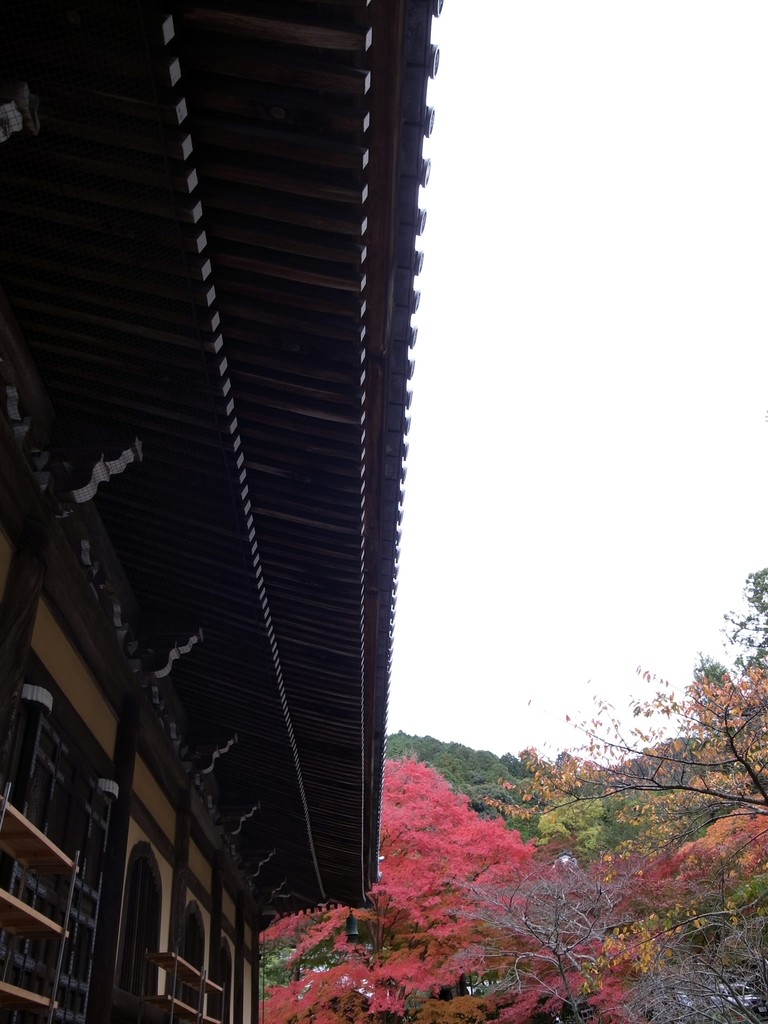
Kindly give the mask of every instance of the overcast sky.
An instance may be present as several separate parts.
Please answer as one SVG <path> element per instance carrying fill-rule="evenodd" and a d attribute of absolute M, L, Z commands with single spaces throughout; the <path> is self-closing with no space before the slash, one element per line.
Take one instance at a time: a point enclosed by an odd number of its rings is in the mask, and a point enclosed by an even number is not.
<path fill-rule="evenodd" d="M 421 291 L 389 727 L 503 753 L 534 744 L 551 752 L 575 742 L 563 719 L 588 709 L 596 692 L 625 707 L 630 695 L 643 696 L 637 665 L 684 685 L 699 651 L 721 656 L 722 613 L 738 605 L 745 576 L 768 563 L 768 5 L 760 1 L 448 0 L 433 33 L 442 55 L 431 101 L 436 109 L 431 181 L 422 199 L 428 212 Z"/>

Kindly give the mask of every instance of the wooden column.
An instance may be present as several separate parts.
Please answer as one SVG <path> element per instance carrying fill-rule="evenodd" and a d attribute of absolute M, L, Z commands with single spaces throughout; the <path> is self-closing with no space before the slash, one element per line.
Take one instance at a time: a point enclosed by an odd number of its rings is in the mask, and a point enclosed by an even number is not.
<path fill-rule="evenodd" d="M 33 519 L 26 519 L 11 562 L 0 608 L 0 779 L 4 783 L 8 776 L 13 747 L 16 722 L 37 609 L 43 584 L 48 537 L 45 525 Z"/>
<path fill-rule="evenodd" d="M 252 961 L 251 962 L 251 989 L 252 993 L 251 1008 L 251 1024 L 259 1024 L 260 1006 L 260 1002 L 259 998 L 260 992 L 260 960 L 261 956 L 259 931 L 257 922 L 253 929 Z"/>
<path fill-rule="evenodd" d="M 134 772 L 139 728 L 139 702 L 135 696 L 128 694 L 124 699 L 121 717 L 118 724 L 114 755 L 115 780 L 119 787 L 119 795 L 111 807 L 98 919 L 85 1024 L 102 1024 L 110 1019 L 121 916 L 122 897 L 130 822 Z"/>
<path fill-rule="evenodd" d="M 176 822 L 174 850 L 174 869 L 171 898 L 169 940 L 169 949 L 174 952 L 183 950 L 184 930 L 184 914 L 187 898 L 189 851 L 191 827 L 191 798 L 189 790 L 182 790 L 179 795 Z M 171 980 L 168 976 L 167 981 L 170 986 Z"/>
<path fill-rule="evenodd" d="M 232 1019 L 236 1022 L 243 1022 L 244 1004 L 244 971 L 245 949 L 244 924 L 244 893 L 240 891 L 237 897 L 235 921 L 235 949 L 234 980 L 232 1006 Z"/>
<path fill-rule="evenodd" d="M 222 984 L 221 971 L 221 941 L 222 919 L 222 854 L 217 850 L 214 854 L 211 875 L 211 903 L 209 949 L 208 963 L 209 967 L 209 976 L 212 981 L 220 985 Z M 221 1019 L 222 998 L 218 996 L 218 1013 L 212 1015 Z"/>

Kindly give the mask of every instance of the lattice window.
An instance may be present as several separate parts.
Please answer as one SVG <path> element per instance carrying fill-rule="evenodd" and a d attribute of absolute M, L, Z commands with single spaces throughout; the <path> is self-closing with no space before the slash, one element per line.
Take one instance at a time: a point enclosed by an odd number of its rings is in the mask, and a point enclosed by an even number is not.
<path fill-rule="evenodd" d="M 160 916 L 161 908 L 161 886 L 157 864 L 147 843 L 139 843 L 132 851 L 123 906 L 122 948 L 118 983 L 119 987 L 137 996 L 157 992 L 157 969 L 146 961 L 145 951 L 159 949 Z"/>
<path fill-rule="evenodd" d="M 219 982 L 222 986 L 223 992 L 220 997 L 219 1014 L 222 1024 L 230 1024 L 231 1012 L 232 966 L 232 961 L 228 943 L 223 939 L 221 946 L 219 964 Z"/>
<path fill-rule="evenodd" d="M 58 727 L 56 721 L 33 707 L 22 707 L 18 734 L 23 737 L 11 799 L 54 843 L 71 856 L 80 851 L 80 871 L 76 880 L 67 940 L 57 996 L 58 1006 L 54 1019 L 65 1024 L 82 1024 L 85 1018 L 95 938 L 109 818 L 109 803 L 98 787 L 98 778 L 85 759 Z M 7 979 L 20 986 L 42 991 L 51 971 L 51 944 L 33 940 L 14 947 L 0 945 L 0 958 L 11 962 L 2 968 Z M 12 865 L 9 886 L 12 892 L 19 892 L 23 899 L 54 920 L 62 921 L 69 882 L 60 878 L 24 874 L 18 865 Z"/>

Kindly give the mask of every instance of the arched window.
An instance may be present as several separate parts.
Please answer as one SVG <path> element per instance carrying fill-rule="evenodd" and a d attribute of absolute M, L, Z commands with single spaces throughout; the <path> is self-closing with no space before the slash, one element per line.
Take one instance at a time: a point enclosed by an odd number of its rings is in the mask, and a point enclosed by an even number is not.
<path fill-rule="evenodd" d="M 195 968 L 202 970 L 205 962 L 205 944 L 204 929 L 201 914 L 197 903 L 191 901 L 186 908 L 183 941 L 182 957 Z M 199 996 L 198 992 L 183 985 L 181 998 L 191 1006 L 196 1007 Z"/>
<path fill-rule="evenodd" d="M 204 937 L 204 929 L 201 914 L 198 906 L 194 901 L 187 905 L 185 916 L 185 921 L 182 956 L 196 968 L 201 969 L 204 965 L 205 954 Z"/>
<path fill-rule="evenodd" d="M 162 892 L 158 867 L 148 843 L 138 843 L 131 852 L 123 903 L 122 942 L 118 987 L 138 996 L 157 992 L 157 970 L 145 960 L 145 951 L 158 950 Z"/>
<path fill-rule="evenodd" d="M 232 987 L 232 962 L 228 943 L 222 939 L 219 962 L 219 982 L 222 986 L 223 992 L 220 998 L 220 1017 L 222 1024 L 230 1024 L 231 991 Z"/>

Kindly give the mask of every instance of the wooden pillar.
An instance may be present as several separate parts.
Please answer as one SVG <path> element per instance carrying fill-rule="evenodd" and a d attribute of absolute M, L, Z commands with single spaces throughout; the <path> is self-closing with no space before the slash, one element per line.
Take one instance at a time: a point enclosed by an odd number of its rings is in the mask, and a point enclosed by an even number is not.
<path fill-rule="evenodd" d="M 222 984 L 221 971 L 222 894 L 222 855 L 217 850 L 214 854 L 211 875 L 211 903 L 209 949 L 208 963 L 209 967 L 209 976 L 212 981 L 220 985 Z M 222 1000 L 220 995 L 218 1001 L 218 1013 L 212 1015 L 221 1019 Z"/>
<path fill-rule="evenodd" d="M 191 798 L 189 790 L 181 790 L 179 796 L 176 821 L 174 852 L 174 869 L 171 898 L 169 938 L 169 950 L 174 951 L 183 951 L 184 929 L 184 915 L 187 899 L 189 854 L 191 827 Z M 167 981 L 170 986 L 171 980 L 167 975 Z"/>
<path fill-rule="evenodd" d="M 252 993 L 251 1008 L 251 1024 L 259 1024 L 260 1008 L 260 961 L 261 957 L 260 942 L 260 936 L 258 922 L 253 928 L 251 975 L 251 989 Z"/>
<path fill-rule="evenodd" d="M 235 921 L 235 950 L 234 979 L 232 1009 L 232 1019 L 236 1022 L 242 1022 L 244 1010 L 244 971 L 245 949 L 244 922 L 244 893 L 240 891 L 237 897 Z"/>
<path fill-rule="evenodd" d="M 134 772 L 139 728 L 139 700 L 129 693 L 124 699 L 121 717 L 118 724 L 114 755 L 115 780 L 119 787 L 118 797 L 111 807 L 96 935 L 85 1024 L 102 1024 L 110 1019 L 121 916 L 122 897 L 130 822 Z"/>
<path fill-rule="evenodd" d="M 46 526 L 36 520 L 26 519 L 11 562 L 0 606 L 0 780 L 4 783 L 8 777 L 14 742 L 15 729 L 36 614 L 42 589 L 45 570 L 45 557 L 48 539 Z"/>

